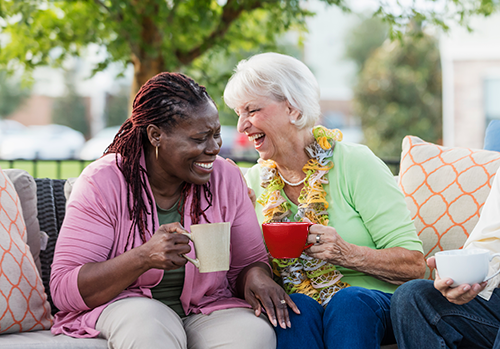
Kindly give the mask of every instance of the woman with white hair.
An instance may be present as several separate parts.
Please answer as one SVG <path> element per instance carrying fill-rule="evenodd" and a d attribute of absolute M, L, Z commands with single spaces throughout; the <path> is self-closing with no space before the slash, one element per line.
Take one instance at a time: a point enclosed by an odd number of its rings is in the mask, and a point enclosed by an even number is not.
<path fill-rule="evenodd" d="M 245 174 L 248 186 L 254 190 L 257 198 L 256 211 L 260 223 L 290 221 L 309 221 L 315 223 L 310 229 L 307 243 L 315 243 L 297 259 L 274 259 L 273 263 L 285 289 L 300 309 L 300 313 L 290 312 L 290 322 L 276 325 L 278 348 L 379 348 L 381 344 L 394 342 L 390 314 L 390 299 L 397 286 L 409 280 L 423 277 L 426 268 L 421 245 L 403 197 L 388 167 L 364 145 L 341 142 L 342 132 L 315 125 L 320 117 L 319 90 L 316 80 L 305 64 L 292 57 L 275 53 L 262 53 L 240 62 L 225 89 L 224 100 L 239 116 L 238 131 L 247 135 L 260 155 L 259 162 Z"/>

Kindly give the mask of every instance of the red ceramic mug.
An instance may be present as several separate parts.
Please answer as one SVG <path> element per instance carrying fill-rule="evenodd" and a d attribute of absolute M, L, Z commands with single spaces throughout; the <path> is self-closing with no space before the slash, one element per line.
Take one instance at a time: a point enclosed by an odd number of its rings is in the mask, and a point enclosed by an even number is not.
<path fill-rule="evenodd" d="M 283 259 L 292 258 L 299 258 L 305 248 L 306 249 L 313 245 L 313 244 L 306 245 L 307 239 L 309 232 L 309 227 L 313 224 L 308 222 L 278 222 L 274 223 L 266 223 L 262 224 L 263 233 L 265 242 L 270 253 L 275 258 Z"/>

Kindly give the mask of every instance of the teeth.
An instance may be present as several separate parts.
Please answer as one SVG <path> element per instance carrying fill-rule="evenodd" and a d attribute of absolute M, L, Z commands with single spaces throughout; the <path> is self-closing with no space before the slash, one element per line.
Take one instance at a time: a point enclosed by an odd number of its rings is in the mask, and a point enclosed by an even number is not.
<path fill-rule="evenodd" d="M 198 166 L 208 169 L 211 169 L 213 166 L 213 162 L 209 163 L 204 163 L 196 162 L 195 164 Z"/>
<path fill-rule="evenodd" d="M 260 138 L 264 136 L 264 133 L 258 133 L 260 134 L 255 134 L 251 136 L 248 137 L 249 140 L 253 142 L 256 139 Z"/>

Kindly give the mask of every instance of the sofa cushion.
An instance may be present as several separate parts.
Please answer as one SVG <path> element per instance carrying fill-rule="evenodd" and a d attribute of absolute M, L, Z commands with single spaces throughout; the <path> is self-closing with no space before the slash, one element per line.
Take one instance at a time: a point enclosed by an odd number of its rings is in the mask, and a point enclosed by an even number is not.
<path fill-rule="evenodd" d="M 0 333 L 10 333 L 49 329 L 52 324 L 51 310 L 44 289 L 41 278 L 35 265 L 33 257 L 27 244 L 27 235 L 22 213 L 21 203 L 12 183 L 0 167 L 0 259 L 1 263 L 0 274 Z"/>
<path fill-rule="evenodd" d="M 405 199 L 415 224 L 419 236 L 423 243 L 425 257 L 427 258 L 442 250 L 461 248 L 476 224 L 483 205 L 490 190 L 493 178 L 500 164 L 500 153 L 486 150 L 446 147 L 426 142 L 417 137 L 408 136 L 403 139 L 401 162 L 399 176 L 399 185 L 405 195 Z M 426 277 L 431 278 L 430 270 L 427 270 Z"/>
<path fill-rule="evenodd" d="M 107 340 L 102 338 L 75 338 L 61 334 L 62 335 L 53 335 L 50 330 L 33 332 L 12 334 L 0 335 L 0 349 L 108 349 Z"/>
<path fill-rule="evenodd" d="M 26 170 L 14 169 L 5 169 L 4 172 L 13 184 L 21 202 L 22 211 L 27 233 L 27 243 L 33 256 L 35 264 L 40 275 L 41 275 L 40 252 L 41 238 L 41 234 L 38 220 L 37 199 L 37 187 L 33 177 Z"/>

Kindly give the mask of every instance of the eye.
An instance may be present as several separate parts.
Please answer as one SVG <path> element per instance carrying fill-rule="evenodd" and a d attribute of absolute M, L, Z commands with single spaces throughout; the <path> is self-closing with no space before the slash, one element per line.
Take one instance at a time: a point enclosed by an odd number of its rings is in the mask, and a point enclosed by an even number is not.
<path fill-rule="evenodd" d="M 252 115 L 257 112 L 261 110 L 259 109 L 254 109 L 249 111 L 249 115 Z"/>

